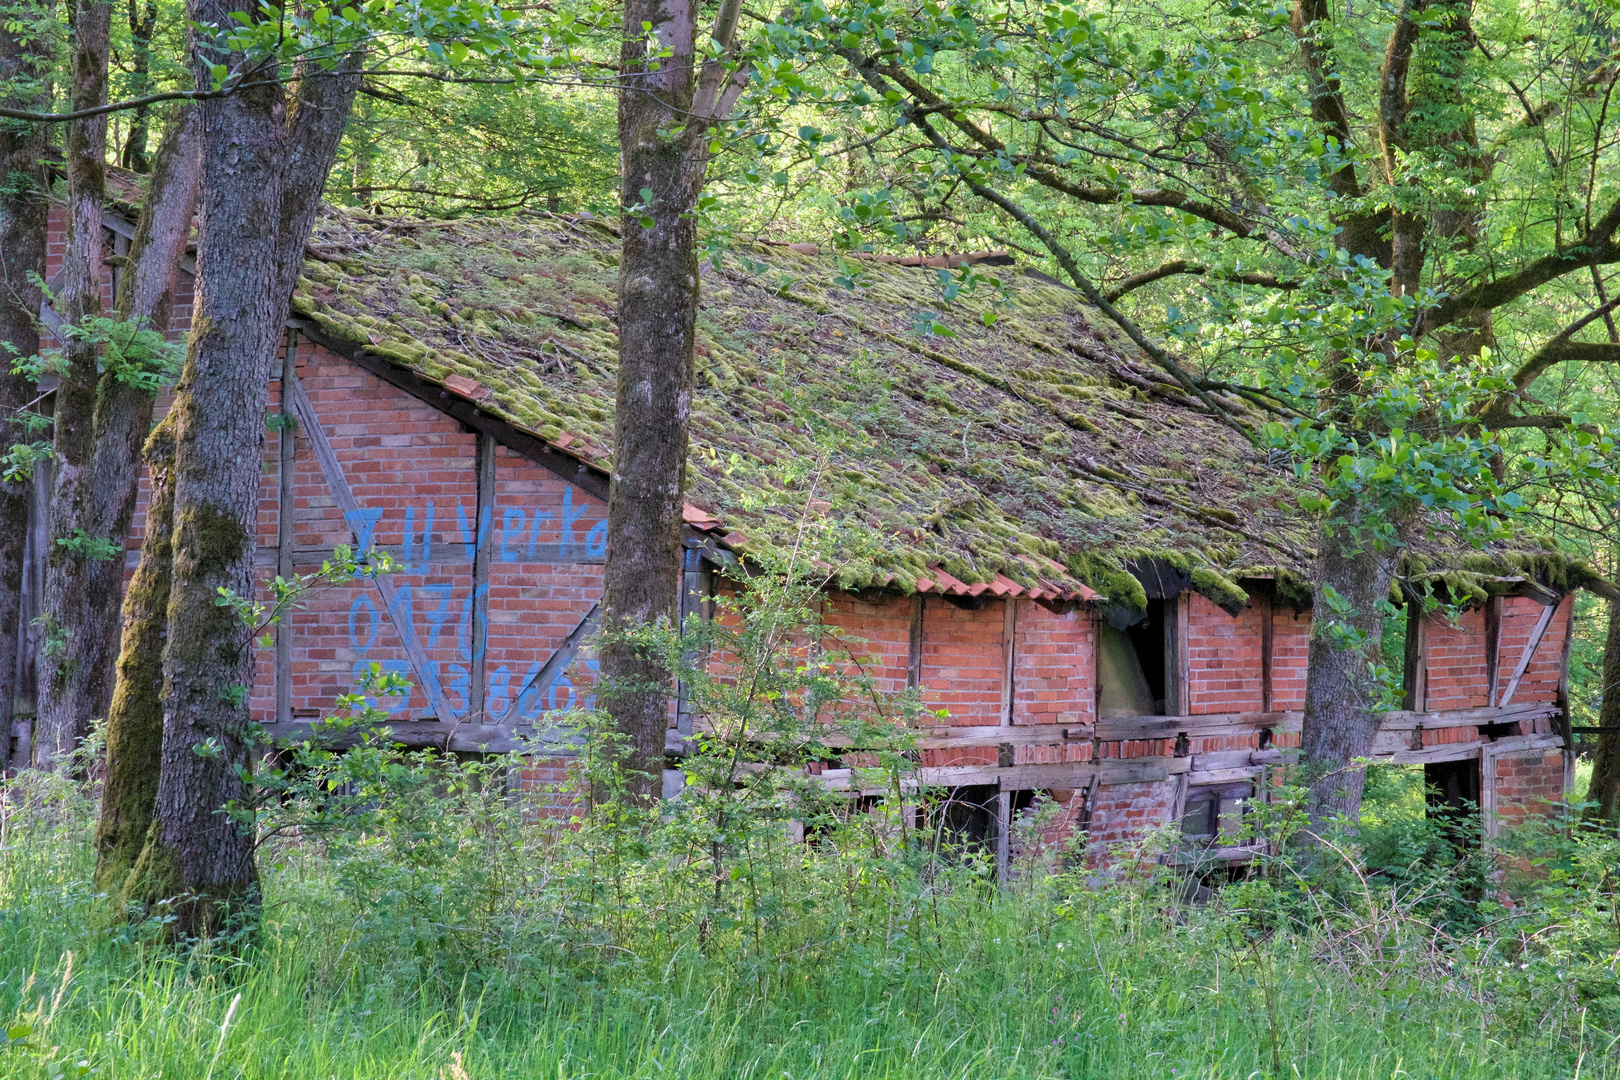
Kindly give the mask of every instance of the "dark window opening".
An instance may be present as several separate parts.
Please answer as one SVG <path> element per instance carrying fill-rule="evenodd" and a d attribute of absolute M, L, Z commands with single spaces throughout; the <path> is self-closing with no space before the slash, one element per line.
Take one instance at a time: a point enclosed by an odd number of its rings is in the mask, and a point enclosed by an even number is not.
<path fill-rule="evenodd" d="M 998 800 L 1002 792 L 996 784 L 957 787 L 920 812 L 919 825 L 931 830 L 933 843 L 939 853 L 994 855 L 998 838 Z M 1033 790 L 1011 792 L 1009 813 L 1014 819 L 1018 812 L 1032 805 L 1036 794 Z"/>
<path fill-rule="evenodd" d="M 1213 843 L 1217 841 L 1234 844 L 1239 842 L 1247 805 L 1254 795 L 1254 788 L 1251 781 L 1227 784 L 1195 787 L 1188 791 L 1181 821 L 1181 833 L 1185 838 Z"/>
<path fill-rule="evenodd" d="M 1472 846 L 1480 831 L 1481 772 L 1479 760 L 1466 759 L 1455 761 L 1424 764 L 1424 776 L 1428 819 L 1441 824 L 1451 842 L 1461 847 Z"/>
<path fill-rule="evenodd" d="M 1166 714 L 1166 655 L 1168 651 L 1166 619 L 1174 610 L 1174 600 L 1148 600 L 1146 618 L 1122 631 L 1105 622 L 1099 625 L 1097 653 L 1098 687 L 1098 716 L 1108 718 Z"/>

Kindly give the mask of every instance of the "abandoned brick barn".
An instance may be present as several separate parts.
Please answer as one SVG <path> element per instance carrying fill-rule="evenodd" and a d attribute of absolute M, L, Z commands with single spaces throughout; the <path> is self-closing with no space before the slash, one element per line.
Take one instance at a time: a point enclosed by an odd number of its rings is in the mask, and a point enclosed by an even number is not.
<path fill-rule="evenodd" d="M 841 268 L 807 250 L 755 243 L 705 273 L 686 527 L 688 600 L 699 607 L 751 555 L 789 544 L 806 514 L 832 535 L 840 555 L 825 592 L 825 623 L 857 639 L 886 689 L 916 688 L 925 707 L 949 712 L 923 739 L 922 780 L 958 791 L 994 821 L 1045 789 L 1101 844 L 1171 821 L 1212 844 L 1298 738 L 1305 685 L 1310 527 L 1294 505 L 1298 481 L 1201 410 L 1059 284 L 996 257 L 978 260 L 976 288 L 943 307 L 939 266 L 854 257 Z M 408 568 L 390 578 L 324 592 L 286 621 L 260 660 L 252 707 L 271 733 L 296 734 L 377 661 L 414 684 L 408 695 L 384 700 L 397 739 L 467 751 L 508 748 L 552 711 L 590 699 L 589 639 L 600 591 L 614 390 L 616 241 L 609 226 L 584 216 L 399 222 L 334 210 L 320 224 L 289 312 L 282 376 L 266 388 L 266 411 L 296 417 L 294 439 L 268 427 L 257 552 L 264 575 L 310 571 L 338 544 L 381 545 Z M 1572 596 L 1587 574 L 1548 555 L 1482 554 L 1427 573 L 1467 607 L 1455 622 L 1413 611 L 1407 633 L 1406 710 L 1389 715 L 1376 747 L 1379 761 L 1422 764 L 1434 785 L 1481 806 L 1487 831 L 1568 790 L 1572 770 L 1565 692 Z M 672 710 L 671 765 L 700 718 Z M 108 248 L 127 246 L 131 217 L 108 212 Z M 174 332 L 189 320 L 189 277 L 181 274 Z M 555 762 L 536 762 L 525 783 L 558 780 Z"/>

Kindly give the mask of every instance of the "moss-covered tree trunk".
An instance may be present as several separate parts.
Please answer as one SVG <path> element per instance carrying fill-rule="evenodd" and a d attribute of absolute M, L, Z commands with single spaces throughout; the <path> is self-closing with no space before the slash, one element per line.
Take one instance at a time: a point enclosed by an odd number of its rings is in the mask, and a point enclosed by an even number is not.
<path fill-rule="evenodd" d="M 1596 804 L 1596 812 L 1601 820 L 1613 826 L 1620 823 L 1620 601 L 1610 601 L 1609 619 L 1602 668 L 1602 692 L 1599 725 L 1604 730 L 1600 733 L 1589 786 L 1586 799 Z"/>
<path fill-rule="evenodd" d="M 34 386 L 26 376 L 12 374 L 12 359 L 34 355 L 39 349 L 38 317 L 42 295 L 37 282 L 45 275 L 48 220 L 44 159 L 49 143 L 48 126 L 7 120 L 0 124 L 0 355 L 0 416 L 13 417 L 34 397 Z M 0 772 L 10 766 L 19 642 L 24 545 L 28 521 L 27 483 L 0 481 Z M 6 104 L 23 108 L 49 104 L 47 80 L 53 20 L 43 4 L 24 3 L 0 6 L 0 92 Z M 6 444 L 26 441 L 26 433 L 10 426 L 0 434 Z"/>
<path fill-rule="evenodd" d="M 168 628 L 167 616 L 172 566 L 174 424 L 171 419 L 156 426 L 144 451 L 151 484 L 141 558 L 124 600 L 122 641 L 118 658 L 117 681 L 108 716 L 105 778 L 95 836 L 97 860 L 95 883 L 102 891 L 118 896 L 139 855 L 152 821 L 161 767 L 163 654 Z"/>
<path fill-rule="evenodd" d="M 1359 816 L 1366 770 L 1358 761 L 1370 755 L 1381 718 L 1376 687 L 1371 668 L 1378 658 L 1382 621 L 1380 602 L 1388 599 L 1398 564 L 1399 548 L 1376 550 L 1369 544 L 1358 544 L 1343 523 L 1325 522 L 1319 533 L 1300 758 L 1300 779 L 1308 788 L 1307 806 L 1314 824 L 1342 815 L 1353 820 Z M 1357 507 L 1343 507 L 1344 512 L 1357 513 Z"/>
<path fill-rule="evenodd" d="M 66 135 L 67 239 L 57 310 L 64 322 L 78 330 L 63 343 L 63 362 L 54 400 L 54 484 L 48 514 L 47 566 L 42 607 L 44 642 L 40 662 L 36 757 L 42 766 L 65 760 L 89 730 L 96 709 L 89 698 L 71 691 L 74 685 L 110 682 L 107 659 L 87 650 L 100 630 L 83 622 L 84 593 L 90 564 L 115 558 L 107 551 L 108 538 L 85 530 L 88 477 L 95 445 L 94 414 L 101 350 L 85 321 L 102 316 L 103 220 L 107 116 L 102 115 L 70 122 Z M 73 63 L 69 99 L 75 111 L 105 104 L 111 18 L 109 0 L 78 0 L 72 20 Z"/>
<path fill-rule="evenodd" d="M 252 750 L 248 698 L 253 672 L 252 634 L 232 607 L 218 604 L 221 590 L 247 600 L 255 594 L 253 555 L 265 430 L 265 394 L 274 366 L 293 281 L 359 79 L 341 70 L 301 80 L 297 97 L 289 102 L 279 86 L 256 87 L 202 103 L 202 160 L 196 302 L 188 354 L 174 402 L 173 529 L 167 641 L 162 664 L 163 733 L 152 826 L 124 890 L 129 902 L 147 905 L 172 899 L 170 932 L 182 936 L 211 933 L 229 916 L 253 908 L 258 898 L 253 836 L 227 809 L 250 802 L 246 775 Z M 233 25 L 231 0 L 193 0 L 187 14 L 205 33 Z M 194 42 L 193 68 L 199 87 L 209 86 L 211 65 L 243 62 Z"/>
<path fill-rule="evenodd" d="M 103 655 L 116 662 L 116 682 L 107 713 L 106 776 L 96 834 L 98 888 L 116 894 L 137 858 L 152 818 L 160 767 L 162 658 L 171 572 L 174 436 L 171 422 L 150 433 L 153 395 L 105 376 L 99 395 L 94 466 L 100 507 L 112 535 L 127 535 L 132 517 L 144 441 L 150 487 L 145 536 L 138 565 L 124 602 L 121 639 L 101 646 Z M 168 326 L 177 263 L 184 250 L 196 205 L 199 163 L 197 111 L 188 107 L 174 116 L 160 145 L 117 305 L 121 317 L 153 328 Z M 98 564 L 91 569 L 102 574 L 94 595 L 104 610 L 90 614 L 116 631 L 123 570 L 121 559 L 116 565 Z"/>

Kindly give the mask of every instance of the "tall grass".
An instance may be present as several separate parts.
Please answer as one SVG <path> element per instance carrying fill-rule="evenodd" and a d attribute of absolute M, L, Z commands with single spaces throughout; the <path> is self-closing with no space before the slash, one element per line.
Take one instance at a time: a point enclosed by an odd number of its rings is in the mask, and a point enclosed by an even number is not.
<path fill-rule="evenodd" d="M 1243 885 L 1198 908 L 1153 874 L 1112 882 L 1032 866 L 1010 890 L 990 888 L 972 865 L 913 878 L 898 859 L 881 882 L 869 851 L 857 858 L 832 846 L 804 848 L 770 868 L 783 903 L 802 898 L 816 909 L 778 920 L 771 936 L 715 936 L 701 949 L 692 924 L 676 935 L 571 933 L 563 940 L 537 920 L 524 923 L 526 962 L 512 962 L 513 935 L 483 954 L 401 968 L 398 953 L 421 944 L 397 912 L 375 926 L 321 844 L 288 844 L 266 863 L 266 917 L 256 938 L 233 955 L 207 947 L 161 948 L 114 920 L 88 884 L 92 867 L 85 796 L 69 787 L 11 790 L 0 852 L 0 1014 L 10 1027 L 0 1075 L 26 1079 L 64 1077 L 317 1080 L 540 1078 L 1070 1077 L 1075 1078 L 1593 1078 L 1617 1076 L 1613 1001 L 1588 984 L 1613 961 L 1613 938 L 1577 966 L 1549 943 L 1560 931 L 1442 941 L 1387 888 L 1358 906 L 1326 885 Z M 429 891 L 466 885 L 437 863 L 420 869 Z M 1320 927 L 1279 915 L 1287 904 L 1323 910 Z M 554 867 L 557 852 L 523 848 L 520 855 Z M 553 905 L 531 876 L 519 888 Z"/>

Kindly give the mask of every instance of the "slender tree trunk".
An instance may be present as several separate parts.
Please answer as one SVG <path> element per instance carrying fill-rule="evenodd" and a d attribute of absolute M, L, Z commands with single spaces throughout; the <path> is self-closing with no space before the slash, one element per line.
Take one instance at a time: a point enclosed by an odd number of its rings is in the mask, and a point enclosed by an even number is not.
<path fill-rule="evenodd" d="M 161 768 L 163 721 L 162 696 L 163 652 L 168 630 L 167 614 L 172 568 L 174 423 L 166 420 L 153 431 L 144 452 L 150 478 L 150 494 L 141 559 L 125 597 L 122 643 L 118 659 L 117 682 L 107 721 L 107 769 L 95 838 L 97 856 L 96 885 L 101 891 L 119 896 L 141 851 L 151 824 Z"/>
<path fill-rule="evenodd" d="M 90 458 L 95 449 L 96 387 L 101 351 L 85 322 L 101 315 L 102 206 L 106 195 L 107 118 L 104 114 L 67 125 L 67 246 L 57 310 L 64 324 L 82 331 L 63 342 L 61 376 L 55 393 L 55 483 L 51 493 L 42 616 L 45 624 L 45 645 L 40 659 L 39 714 L 34 742 L 41 766 L 61 762 L 89 732 L 94 710 L 88 698 L 72 692 L 75 681 L 100 679 L 101 673 L 86 669 L 85 645 L 98 629 L 83 625 L 75 588 L 93 562 L 110 558 L 103 546 L 107 539 L 87 532 L 84 527 Z M 79 0 L 73 15 L 73 82 L 69 98 L 74 109 L 87 109 L 107 103 L 107 55 L 112 27 L 112 8 L 108 0 Z"/>
<path fill-rule="evenodd" d="M 43 160 L 50 143 L 47 125 L 4 120 L 0 125 L 0 420 L 8 421 L 0 445 L 28 440 L 22 428 L 10 424 L 34 397 L 34 385 L 27 377 L 11 373 L 13 360 L 37 354 L 39 346 L 38 320 L 42 296 L 37 283 L 45 274 L 49 206 Z M 28 483 L 0 483 L 0 773 L 9 767 L 18 670 L 24 542 L 28 521 Z M 51 50 L 49 12 L 41 5 L 0 6 L 0 82 L 7 105 L 40 107 L 49 103 L 46 80 Z"/>
<path fill-rule="evenodd" d="M 1602 697 L 1598 724 L 1605 730 L 1600 733 L 1589 786 L 1586 799 L 1597 804 L 1596 812 L 1602 821 L 1612 826 L 1620 822 L 1620 602 L 1610 601 L 1609 619 L 1602 668 Z"/>
<path fill-rule="evenodd" d="M 111 536 L 127 536 L 133 515 L 143 440 L 151 487 L 141 558 L 124 603 L 122 641 L 118 640 L 117 598 L 122 591 L 123 560 L 91 567 L 100 579 L 92 582 L 86 597 L 100 609 L 85 612 L 88 624 L 105 624 L 111 632 L 98 640 L 98 662 L 116 663 L 116 686 L 107 714 L 107 764 L 96 841 L 98 861 L 96 880 L 102 891 L 117 892 L 137 858 L 151 820 L 159 774 L 162 725 L 161 669 L 171 571 L 174 439 L 172 422 L 150 436 L 153 395 L 104 376 L 99 404 L 95 472 L 100 512 L 109 517 Z M 122 282 L 117 306 L 124 319 L 154 327 L 168 326 L 177 264 L 183 253 L 195 209 L 199 169 L 197 112 L 189 107 L 176 114 L 159 149 L 132 251 L 132 264 Z"/>
<path fill-rule="evenodd" d="M 692 0 L 625 0 L 618 109 L 623 216 L 619 285 L 619 362 L 604 581 L 604 626 L 608 634 L 601 652 L 602 697 L 618 731 L 629 739 L 629 766 L 636 795 L 648 801 L 659 796 L 667 723 L 670 674 L 657 651 L 633 640 L 637 629 L 673 626 L 677 623 L 683 498 L 694 370 L 694 331 L 699 289 L 695 210 L 706 168 L 708 132 L 714 118 L 728 114 L 749 75 L 742 67 L 728 74 L 713 60 L 695 69 L 698 5 Z M 724 0 L 709 37 L 729 50 L 741 8 L 736 0 Z M 648 54 L 648 26 L 666 51 L 655 59 Z"/>
<path fill-rule="evenodd" d="M 75 467 L 59 469 L 52 506 L 53 536 L 88 537 L 107 545 L 102 553 L 77 553 L 58 545 L 46 571 L 45 613 L 51 624 L 62 628 L 50 664 L 52 678 L 41 686 L 41 712 L 53 731 L 74 727 L 82 735 L 91 719 L 105 715 L 113 693 L 119 642 L 119 606 L 124 584 L 124 541 L 129 532 L 138 486 L 141 449 L 151 429 L 154 393 L 107 370 L 93 384 L 89 444 L 74 451 L 86 454 Z M 177 267 L 185 249 L 197 201 L 199 161 L 197 146 L 200 124 L 194 108 L 178 109 L 160 149 L 116 299 L 114 317 L 142 329 L 167 330 Z M 67 429 L 59 412 L 59 432 Z"/>
<path fill-rule="evenodd" d="M 1309 787 L 1307 806 L 1314 824 L 1342 815 L 1353 820 L 1359 816 L 1366 770 L 1358 761 L 1370 755 L 1381 717 L 1370 667 L 1378 658 L 1382 620 L 1378 604 L 1387 598 L 1398 566 L 1399 548 L 1376 550 L 1354 547 L 1345 527 L 1325 523 L 1319 534 L 1301 747 L 1300 780 Z M 1345 506 L 1352 515 L 1359 508 Z"/>
<path fill-rule="evenodd" d="M 142 97 L 150 92 L 151 41 L 157 25 L 158 7 L 155 0 L 147 0 L 143 7 L 138 5 L 137 0 L 127 0 L 127 23 L 130 34 L 132 58 L 130 74 L 129 97 Z M 133 110 L 130 130 L 120 156 L 120 164 L 125 168 L 141 173 L 147 172 L 147 146 L 150 130 L 150 109 L 146 105 Z"/>
<path fill-rule="evenodd" d="M 216 603 L 221 589 L 245 599 L 255 594 L 253 554 L 265 426 L 265 397 L 285 319 L 292 283 L 358 83 L 358 75 L 303 79 L 297 99 L 289 103 L 279 87 L 256 88 L 202 104 L 202 173 L 196 304 L 188 355 L 173 407 L 176 440 L 171 574 L 163 664 L 161 773 L 154 800 L 153 824 L 125 888 L 129 902 L 148 905 L 174 898 L 172 932 L 180 937 L 211 933 L 233 914 L 250 914 L 257 902 L 257 877 L 251 833 L 225 811 L 248 803 L 250 744 L 248 700 L 253 664 L 251 633 L 232 608 Z M 193 0 L 189 18 L 206 28 L 230 25 L 231 0 Z M 207 85 L 210 65 L 241 58 L 217 57 L 198 45 L 193 56 L 199 86 Z"/>

